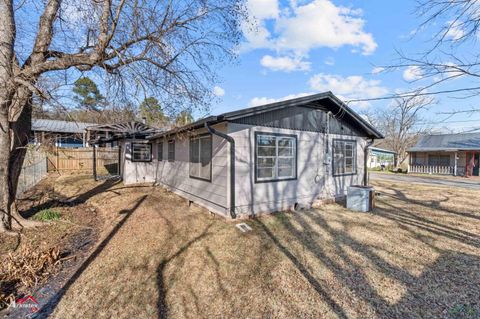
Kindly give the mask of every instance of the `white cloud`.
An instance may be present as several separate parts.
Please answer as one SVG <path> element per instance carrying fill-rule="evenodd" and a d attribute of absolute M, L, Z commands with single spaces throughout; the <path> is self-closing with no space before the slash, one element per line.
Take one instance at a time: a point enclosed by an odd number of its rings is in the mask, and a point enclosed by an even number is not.
<path fill-rule="evenodd" d="M 375 75 L 380 73 L 384 71 L 386 69 L 383 67 L 374 67 L 371 72 L 371 73 Z"/>
<path fill-rule="evenodd" d="M 325 64 L 331 66 L 333 66 L 335 63 L 335 59 L 332 57 L 327 57 L 324 61 Z"/>
<path fill-rule="evenodd" d="M 218 86 L 215 86 L 213 89 L 213 94 L 218 97 L 221 97 L 225 95 L 225 90 L 222 88 Z"/>
<path fill-rule="evenodd" d="M 336 95 L 343 100 L 355 99 L 374 98 L 382 96 L 388 93 L 388 89 L 381 85 L 381 81 L 377 80 L 370 80 L 366 79 L 362 76 L 354 75 L 345 77 L 338 75 L 319 73 L 310 78 L 309 83 L 311 88 L 317 91 L 331 91 Z M 369 103 L 364 101 L 355 103 L 356 106 L 365 107 L 369 105 Z"/>
<path fill-rule="evenodd" d="M 297 71 L 306 71 L 310 70 L 311 63 L 303 60 L 299 57 L 292 58 L 287 56 L 273 57 L 269 55 L 264 55 L 259 63 L 264 67 L 274 71 L 284 71 L 288 72 Z"/>
<path fill-rule="evenodd" d="M 310 95 L 315 93 L 300 93 L 298 94 L 292 94 L 279 98 L 258 97 L 256 97 L 250 100 L 249 105 L 250 107 L 268 104 L 281 101 L 297 98 Z"/>
<path fill-rule="evenodd" d="M 465 34 L 465 32 L 459 22 L 460 21 L 448 21 L 447 24 L 448 29 L 446 34 L 445 35 L 446 38 L 449 38 L 454 40 L 458 40 L 462 38 Z"/>
<path fill-rule="evenodd" d="M 244 50 L 260 48 L 266 48 L 282 52 L 286 51 L 306 55 L 311 49 L 325 47 L 336 49 L 348 45 L 358 48 L 366 55 L 374 52 L 377 46 L 372 34 L 364 31 L 365 20 L 360 17 L 362 11 L 340 6 L 336 6 L 329 0 L 316 0 L 307 4 L 297 5 L 296 1 L 291 1 L 290 6 L 280 9 L 277 1 L 267 0 L 248 0 L 247 5 L 251 16 L 256 17 L 258 34 L 253 30 L 244 26 L 244 32 L 247 42 L 244 46 Z M 267 19 L 273 20 L 272 27 L 267 29 Z M 272 7 L 268 10 L 264 7 L 265 2 L 269 2 Z"/>
<path fill-rule="evenodd" d="M 249 14 L 256 19 L 261 20 L 266 19 L 277 18 L 279 14 L 279 6 L 277 0 L 248 0 L 246 4 Z"/>
<path fill-rule="evenodd" d="M 423 76 L 421 68 L 417 66 L 409 66 L 404 70 L 403 75 L 403 79 L 406 81 L 410 82 L 418 80 L 422 78 Z"/>

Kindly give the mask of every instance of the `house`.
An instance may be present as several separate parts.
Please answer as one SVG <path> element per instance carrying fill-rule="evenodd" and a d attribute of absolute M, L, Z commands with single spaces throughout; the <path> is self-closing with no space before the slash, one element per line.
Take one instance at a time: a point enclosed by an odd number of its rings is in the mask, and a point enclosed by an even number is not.
<path fill-rule="evenodd" d="M 383 138 L 379 132 L 330 92 L 318 94 L 274 103 L 208 117 L 185 126 L 153 134 L 132 131 L 126 136 L 115 135 L 122 151 L 121 162 L 121 175 L 125 184 L 149 182 L 161 185 L 217 214 L 227 217 L 246 216 L 311 206 L 326 200 L 339 200 L 345 197 L 348 185 L 367 183 L 367 174 L 365 168 L 367 149 L 374 139 Z M 95 142 L 100 145 L 102 139 Z"/>
<path fill-rule="evenodd" d="M 395 161 L 396 152 L 376 147 L 370 147 L 369 150 L 370 150 L 368 162 L 368 168 L 378 168 L 382 167 L 385 168 L 394 165 Z"/>
<path fill-rule="evenodd" d="M 480 133 L 461 133 L 457 134 L 449 134 L 429 135 L 421 136 L 416 145 L 408 150 L 409 156 L 409 172 L 414 173 L 442 174 L 460 176 L 479 176 L 480 135 Z"/>
<path fill-rule="evenodd" d="M 68 121 L 44 119 L 32 119 L 31 143 L 36 144 L 50 144 L 58 147 L 69 148 L 75 148 L 88 147 L 89 145 L 88 141 L 92 139 L 97 139 L 102 137 L 107 138 L 109 137 L 109 131 L 94 123 L 89 123 L 72 121 Z"/>

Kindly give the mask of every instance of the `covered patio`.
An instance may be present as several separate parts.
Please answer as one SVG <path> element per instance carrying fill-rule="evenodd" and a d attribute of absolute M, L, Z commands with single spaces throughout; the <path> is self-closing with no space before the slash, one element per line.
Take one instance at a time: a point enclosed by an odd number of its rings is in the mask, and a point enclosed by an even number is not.
<path fill-rule="evenodd" d="M 432 135 L 422 136 L 415 147 L 408 150 L 409 156 L 409 164 L 408 173 L 419 173 L 445 175 L 464 176 L 479 176 L 480 148 L 480 133 L 463 133 L 461 134 L 454 134 Z"/>

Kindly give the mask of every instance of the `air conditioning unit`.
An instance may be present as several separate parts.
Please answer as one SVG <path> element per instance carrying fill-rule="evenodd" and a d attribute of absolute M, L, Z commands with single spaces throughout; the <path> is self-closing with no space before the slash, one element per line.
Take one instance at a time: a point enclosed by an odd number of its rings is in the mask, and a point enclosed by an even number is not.
<path fill-rule="evenodd" d="M 374 188 L 370 186 L 353 185 L 348 187 L 347 194 L 347 208 L 354 211 L 363 212 L 367 212 L 371 211 L 374 207 L 374 194 L 375 196 Z"/>

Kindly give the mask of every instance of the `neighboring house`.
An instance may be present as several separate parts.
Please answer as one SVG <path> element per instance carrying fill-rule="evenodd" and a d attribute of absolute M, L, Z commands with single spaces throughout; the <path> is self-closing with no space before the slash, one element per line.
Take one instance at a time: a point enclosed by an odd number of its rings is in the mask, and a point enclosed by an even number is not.
<path fill-rule="evenodd" d="M 371 147 L 369 148 L 370 152 L 369 155 L 368 166 L 369 168 L 373 168 L 386 167 L 393 166 L 395 161 L 396 152 L 389 150 L 384 149 L 375 147 Z"/>
<path fill-rule="evenodd" d="M 408 150 L 409 156 L 409 172 L 415 173 L 446 174 L 462 176 L 479 176 L 480 135 L 480 133 L 461 133 L 458 134 L 425 135 L 420 138 L 416 145 Z"/>
<path fill-rule="evenodd" d="M 102 129 L 98 124 L 72 121 L 67 121 L 44 119 L 32 119 L 31 141 L 35 144 L 44 144 L 46 143 L 60 147 L 67 148 L 76 148 L 89 147 L 88 140 L 102 138 L 108 138 L 108 130 Z"/>
<path fill-rule="evenodd" d="M 130 133 L 126 136 L 115 135 L 123 152 L 121 159 L 121 174 L 125 184 L 148 182 L 156 183 L 222 216 L 253 215 L 310 206 L 323 200 L 344 199 L 348 186 L 366 183 L 365 157 L 367 148 L 376 138 L 384 138 L 379 132 L 330 92 L 314 95 L 212 116 L 182 127 L 151 135 Z M 101 139 L 95 143 L 102 144 Z"/>

